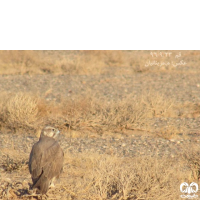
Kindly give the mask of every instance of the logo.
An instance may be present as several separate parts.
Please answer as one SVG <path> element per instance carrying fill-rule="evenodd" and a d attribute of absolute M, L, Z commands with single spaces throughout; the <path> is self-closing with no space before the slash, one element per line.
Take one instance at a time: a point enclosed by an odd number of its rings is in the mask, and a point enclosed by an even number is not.
<path fill-rule="evenodd" d="M 185 182 L 181 184 L 180 187 L 180 191 L 185 194 L 181 195 L 181 198 L 187 198 L 189 199 L 196 198 L 199 196 L 194 194 L 198 192 L 198 184 L 193 182 L 189 185 L 189 184 Z"/>

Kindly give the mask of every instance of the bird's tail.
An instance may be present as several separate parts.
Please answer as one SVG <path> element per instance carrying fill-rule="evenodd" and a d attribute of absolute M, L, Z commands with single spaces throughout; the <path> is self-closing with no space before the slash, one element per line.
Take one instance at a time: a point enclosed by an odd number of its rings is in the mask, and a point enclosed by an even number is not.
<path fill-rule="evenodd" d="M 49 188 L 50 182 L 47 178 L 48 177 L 43 176 L 45 175 L 43 173 L 37 181 L 36 181 L 32 187 L 33 189 L 36 188 L 40 191 L 41 195 L 42 194 L 48 193 L 47 192 Z"/>

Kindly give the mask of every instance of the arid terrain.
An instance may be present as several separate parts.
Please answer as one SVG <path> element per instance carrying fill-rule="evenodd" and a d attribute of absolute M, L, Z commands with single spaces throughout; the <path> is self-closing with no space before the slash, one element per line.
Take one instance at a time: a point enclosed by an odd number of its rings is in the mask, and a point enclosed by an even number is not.
<path fill-rule="evenodd" d="M 180 195 L 188 195 L 180 192 L 180 184 L 184 182 L 189 184 L 194 182 L 200 185 L 200 51 L 0 51 L 0 188 L 0 199 L 88 199 L 102 200 L 106 199 L 141 200 L 145 199 L 156 200 L 181 199 Z M 61 176 L 55 187 L 50 189 L 46 195 L 38 196 L 31 193 L 31 177 L 28 170 L 28 159 L 33 144 L 38 141 L 41 129 L 48 124 L 56 127 L 61 131 L 59 142 L 65 154 L 64 168 Z M 200 191 L 195 194 L 200 196 Z"/>

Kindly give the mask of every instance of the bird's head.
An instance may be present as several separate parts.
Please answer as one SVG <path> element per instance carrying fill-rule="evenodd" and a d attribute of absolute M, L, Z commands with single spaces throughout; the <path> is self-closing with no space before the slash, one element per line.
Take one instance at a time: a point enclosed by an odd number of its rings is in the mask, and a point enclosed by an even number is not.
<path fill-rule="evenodd" d="M 54 139 L 59 135 L 60 131 L 59 130 L 55 128 L 50 126 L 46 126 L 41 132 L 41 133 L 40 137 L 44 137 L 45 136 L 54 138 Z"/>

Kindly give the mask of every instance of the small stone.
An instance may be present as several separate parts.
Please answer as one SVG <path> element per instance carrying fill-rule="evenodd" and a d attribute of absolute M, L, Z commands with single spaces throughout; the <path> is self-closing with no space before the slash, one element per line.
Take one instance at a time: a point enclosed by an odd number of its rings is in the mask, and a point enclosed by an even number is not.
<path fill-rule="evenodd" d="M 121 146 L 124 147 L 127 145 L 124 143 L 123 142 Z"/>

